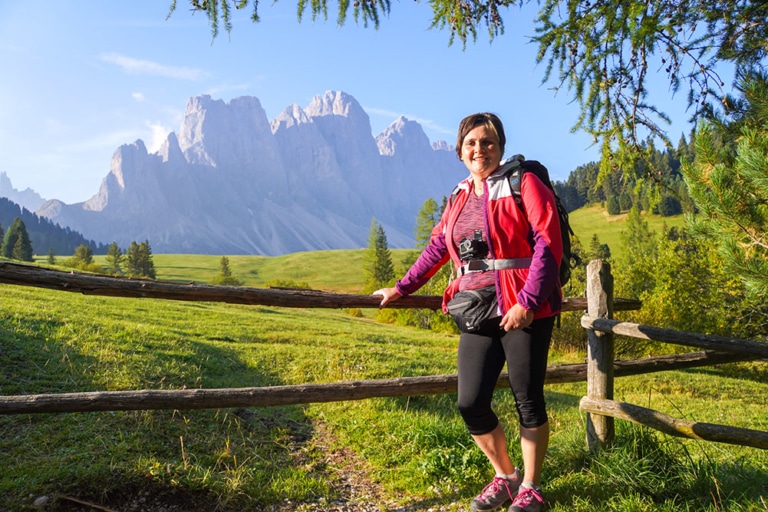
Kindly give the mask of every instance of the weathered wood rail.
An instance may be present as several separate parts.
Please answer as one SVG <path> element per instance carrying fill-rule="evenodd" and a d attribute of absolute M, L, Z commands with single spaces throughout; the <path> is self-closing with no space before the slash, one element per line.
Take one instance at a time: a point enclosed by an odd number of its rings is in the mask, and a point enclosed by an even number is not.
<path fill-rule="evenodd" d="M 204 389 L 107 391 L 5 396 L 0 397 L 0 414 L 64 413 L 127 410 L 170 409 L 194 409 L 271 406 L 344 401 L 383 397 L 413 396 L 452 393 L 457 392 L 457 374 L 445 374 L 430 376 L 327 383 L 244 388 L 220 388 Z M 748 356 L 713 352 L 699 352 L 677 356 L 665 356 L 617 362 L 616 376 L 624 376 L 655 372 L 661 369 L 678 369 L 752 359 Z M 585 381 L 587 377 L 587 363 L 548 366 L 545 383 L 552 384 Z M 508 387 L 507 373 L 503 372 L 497 382 L 497 388 Z"/>
<path fill-rule="evenodd" d="M 722 425 L 677 419 L 657 411 L 631 404 L 587 397 L 583 397 L 580 402 L 580 410 L 588 412 L 626 420 L 658 430 L 672 436 L 746 446 L 764 449 L 768 449 L 768 432 Z"/>
<path fill-rule="evenodd" d="M 9 262 L 0 262 L 0 283 L 16 285 L 30 286 L 89 295 L 135 298 L 145 298 L 190 301 L 217 302 L 246 305 L 256 305 L 299 308 L 378 308 L 381 298 L 369 295 L 331 293 L 315 290 L 272 288 L 267 289 L 199 284 L 194 282 L 182 283 L 123 277 L 117 277 L 69 272 Z M 440 310 L 442 297 L 412 295 L 390 303 L 387 308 L 420 308 Z M 581 311 L 586 308 L 587 298 L 566 298 L 564 302 L 564 311 Z M 614 310 L 635 310 L 640 308 L 640 301 L 632 299 L 617 299 Z"/>

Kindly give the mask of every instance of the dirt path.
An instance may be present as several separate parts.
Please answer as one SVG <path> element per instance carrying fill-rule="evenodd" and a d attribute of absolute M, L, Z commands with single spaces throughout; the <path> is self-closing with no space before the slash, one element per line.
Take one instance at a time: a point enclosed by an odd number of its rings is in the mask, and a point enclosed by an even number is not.
<path fill-rule="evenodd" d="M 306 438 L 297 435 L 291 448 L 296 465 L 302 465 L 330 483 L 334 499 L 328 500 L 323 498 L 310 502 L 294 502 L 287 500 L 266 505 L 261 508 L 246 509 L 261 512 L 462 512 L 467 510 L 462 504 L 431 501 L 415 501 L 392 495 L 370 478 L 369 471 L 364 461 L 349 449 L 330 447 L 340 445 L 334 441 L 333 435 L 325 425 L 319 422 L 312 425 L 312 435 Z M 114 512 L 213 512 L 218 509 L 209 496 L 176 489 L 169 489 L 158 485 L 139 489 L 126 489 L 120 494 L 113 493 L 107 502 L 99 502 L 72 496 L 60 496 L 38 509 L 48 512 L 82 512 L 91 511 Z"/>

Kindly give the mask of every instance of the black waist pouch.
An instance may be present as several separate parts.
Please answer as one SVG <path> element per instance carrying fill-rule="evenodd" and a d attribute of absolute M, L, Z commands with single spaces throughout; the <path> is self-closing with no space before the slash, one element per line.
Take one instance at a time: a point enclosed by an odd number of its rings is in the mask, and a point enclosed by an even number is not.
<path fill-rule="evenodd" d="M 498 307 L 495 286 L 490 286 L 485 288 L 461 291 L 455 294 L 453 298 L 447 303 L 447 308 L 449 313 L 455 321 L 458 328 L 461 332 L 472 333 L 478 332 L 482 323 L 491 318 L 498 316 Z"/>

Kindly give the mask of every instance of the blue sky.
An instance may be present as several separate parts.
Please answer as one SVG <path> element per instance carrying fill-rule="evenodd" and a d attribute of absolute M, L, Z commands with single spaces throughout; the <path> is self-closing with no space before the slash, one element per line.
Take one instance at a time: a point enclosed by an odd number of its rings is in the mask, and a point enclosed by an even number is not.
<path fill-rule="evenodd" d="M 391 16 L 382 20 L 379 30 L 355 24 L 352 19 L 339 28 L 333 11 L 327 21 L 297 20 L 295 2 L 260 3 L 261 23 L 250 22 L 251 8 L 236 13 L 232 35 L 223 31 L 213 42 L 206 16 L 189 12 L 187 0 L 178 0 L 178 10 L 166 21 L 170 0 L 99 1 L 69 0 L 42 2 L 0 0 L 0 172 L 5 172 L 19 191 L 30 187 L 46 198 L 72 203 L 86 200 L 96 193 L 109 168 L 111 156 L 119 146 L 140 139 L 154 152 L 169 131 L 178 131 L 188 98 L 204 94 L 226 101 L 239 96 L 256 96 L 271 120 L 292 103 L 305 108 L 314 96 L 339 89 L 353 96 L 368 113 L 374 137 L 401 115 L 420 123 L 430 139 L 454 143 L 457 124 L 465 115 L 483 110 L 500 114 L 507 132 L 507 155 L 521 153 L 546 163 L 554 179 L 565 179 L 574 167 L 597 159 L 598 151 L 587 134 L 570 132 L 579 111 L 564 91 L 555 96 L 549 84 L 541 84 L 545 65 L 535 65 L 536 46 L 528 42 L 533 32 L 533 10 L 505 12 L 506 33 L 491 43 L 485 33 L 463 50 L 459 42 L 449 47 L 449 31 L 430 29 L 431 13 L 428 2 L 393 2 Z M 650 100 L 670 110 L 676 124 L 669 130 L 673 141 L 689 131 L 682 93 L 674 100 L 663 86 L 659 97 Z"/>

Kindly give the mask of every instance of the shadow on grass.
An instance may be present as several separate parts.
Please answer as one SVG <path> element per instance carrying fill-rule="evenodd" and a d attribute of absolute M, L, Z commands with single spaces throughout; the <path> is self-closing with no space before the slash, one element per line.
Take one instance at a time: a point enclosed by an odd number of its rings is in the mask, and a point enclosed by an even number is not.
<path fill-rule="evenodd" d="M 763 360 L 749 362 L 731 363 L 710 367 L 692 368 L 684 371 L 694 374 L 700 374 L 749 381 L 763 384 L 768 383 L 768 361 Z"/>
<path fill-rule="evenodd" d="M 303 445 L 313 436 L 313 425 L 300 406 L 244 409 L 127 411 L 0 416 L 0 510 L 32 510 L 34 498 L 45 495 L 53 498 L 46 510 L 74 510 L 72 498 L 121 510 L 132 503 L 142 506 L 151 502 L 182 504 L 181 510 L 260 510 L 266 504 L 287 499 L 309 501 L 332 493 L 322 468 L 312 464 Z M 206 387 L 282 385 L 279 366 L 266 361 L 243 360 L 242 354 L 227 343 L 252 343 L 252 333 L 244 340 L 235 335 L 223 335 L 218 342 L 171 339 L 133 339 L 132 331 L 104 334 L 105 349 L 113 359 L 107 365 L 96 355 L 80 349 L 77 336 L 66 340 L 53 334 L 67 328 L 62 321 L 19 317 L 0 321 L 0 393 L 7 395 L 91 391 L 104 389 L 105 373 L 129 371 L 130 377 L 155 389 L 180 389 L 185 383 L 214 384 Z M 100 330 L 98 314 L 90 328 Z"/>

